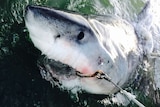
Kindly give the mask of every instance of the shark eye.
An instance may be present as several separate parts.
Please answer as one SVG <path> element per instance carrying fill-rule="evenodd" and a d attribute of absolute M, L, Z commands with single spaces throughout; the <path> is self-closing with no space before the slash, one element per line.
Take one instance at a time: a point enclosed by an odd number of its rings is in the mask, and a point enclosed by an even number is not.
<path fill-rule="evenodd" d="M 84 32 L 81 31 L 78 35 L 77 38 L 77 40 L 82 40 L 84 37 Z"/>

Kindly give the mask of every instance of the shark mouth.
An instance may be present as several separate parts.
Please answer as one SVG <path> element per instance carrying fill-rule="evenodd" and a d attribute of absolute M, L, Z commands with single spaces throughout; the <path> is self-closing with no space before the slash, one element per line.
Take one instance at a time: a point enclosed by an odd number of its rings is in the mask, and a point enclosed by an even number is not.
<path fill-rule="evenodd" d="M 99 70 L 98 70 L 94 73 L 89 75 L 83 74 L 80 72 L 76 70 L 68 65 L 52 59 L 50 59 L 46 56 L 41 56 L 41 58 L 39 59 L 37 64 L 40 70 L 40 75 L 41 73 L 42 78 L 50 82 L 52 85 L 53 86 L 57 87 L 63 90 L 71 91 L 72 93 L 83 92 L 83 86 L 81 82 L 84 80 L 82 79 L 87 79 L 91 78 L 97 80 L 103 79 L 103 78 L 105 75 L 103 71 Z"/>
<path fill-rule="evenodd" d="M 41 73 L 42 78 L 48 81 L 53 85 L 51 86 L 57 87 L 63 90 L 71 91 L 72 93 L 83 92 L 83 84 L 82 86 L 81 81 L 86 78 L 87 79 L 92 78 L 97 80 L 101 80 L 103 79 L 108 80 L 105 82 L 110 82 L 111 78 L 102 71 L 100 70 L 98 70 L 94 73 L 90 75 L 83 74 L 66 64 L 62 63 L 58 61 L 56 61 L 52 59 L 47 58 L 47 56 L 41 56 L 41 58 L 39 59 L 37 64 L 40 70 L 40 75 Z M 115 83 L 111 83 L 114 85 L 115 85 Z M 107 75 L 107 78 L 103 78 L 106 77 Z M 117 89 L 116 90 L 117 92 Z"/>
<path fill-rule="evenodd" d="M 80 76 L 78 75 L 77 74 L 78 71 L 77 71 L 73 68 L 69 66 L 66 64 L 64 64 L 58 61 L 56 61 L 52 59 L 50 59 L 45 56 L 41 56 L 41 58 L 39 59 L 37 64 L 40 70 L 40 72 L 42 76 L 42 78 L 48 81 L 53 85 L 51 86 L 55 86 L 59 88 L 66 89 L 68 90 L 67 86 L 66 88 L 65 85 L 70 84 L 68 83 L 72 82 L 70 83 L 74 85 L 70 87 L 72 87 L 73 88 L 69 88 L 70 91 L 71 90 L 78 87 L 80 90 L 80 86 L 81 87 L 79 82 L 78 81 L 80 80 Z M 72 83 L 76 83 L 74 84 Z"/>

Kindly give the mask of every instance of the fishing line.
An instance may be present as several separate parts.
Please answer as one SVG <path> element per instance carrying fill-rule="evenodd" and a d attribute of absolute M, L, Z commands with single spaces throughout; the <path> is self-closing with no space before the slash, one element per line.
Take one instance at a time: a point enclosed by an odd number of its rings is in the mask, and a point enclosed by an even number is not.
<path fill-rule="evenodd" d="M 112 81 L 112 80 L 107 74 L 100 70 L 96 71 L 94 74 L 90 75 L 85 75 L 78 72 L 77 73 L 78 76 L 83 77 L 95 77 L 99 79 L 104 79 L 110 82 L 111 83 L 120 90 L 120 92 L 126 96 L 130 101 L 132 101 L 140 107 L 145 107 L 145 106 L 133 97 L 131 93 L 127 92 L 127 91 L 122 89 L 122 88 Z"/>

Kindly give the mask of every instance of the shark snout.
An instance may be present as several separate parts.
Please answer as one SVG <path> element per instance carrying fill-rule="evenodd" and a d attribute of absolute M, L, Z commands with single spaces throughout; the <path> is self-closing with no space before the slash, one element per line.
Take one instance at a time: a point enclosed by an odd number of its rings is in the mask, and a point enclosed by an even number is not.
<path fill-rule="evenodd" d="M 55 19 L 57 15 L 56 12 L 56 10 L 55 9 L 51 9 L 46 7 L 35 6 L 33 5 L 29 5 L 26 7 L 25 14 L 25 18 L 30 18 L 31 14 L 35 19 L 38 18 L 43 18 L 50 19 L 54 18 Z"/>
<path fill-rule="evenodd" d="M 25 10 L 25 18 L 28 18 L 27 15 L 32 12 L 34 14 L 38 13 L 38 7 L 30 5 L 28 5 Z"/>
<path fill-rule="evenodd" d="M 27 7 L 26 5 L 26 11 L 25 9 L 26 13 L 28 10 L 32 10 L 34 7 L 30 5 L 28 5 Z"/>
<path fill-rule="evenodd" d="M 53 9 L 46 7 L 36 6 L 32 5 L 28 5 L 26 8 L 25 13 L 27 18 L 27 14 L 28 16 L 31 12 L 34 16 L 34 18 L 40 18 L 38 17 L 44 18 L 48 20 L 53 20 L 58 19 L 63 20 L 67 20 L 67 18 L 65 18 L 65 14 L 67 14 L 56 9 L 51 8 Z"/>

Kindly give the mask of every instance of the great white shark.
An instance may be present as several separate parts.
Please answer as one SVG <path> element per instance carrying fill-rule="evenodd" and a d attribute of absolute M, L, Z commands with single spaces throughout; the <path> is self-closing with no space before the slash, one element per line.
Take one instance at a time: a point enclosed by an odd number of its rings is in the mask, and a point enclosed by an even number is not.
<path fill-rule="evenodd" d="M 39 6 L 32 6 L 30 5 L 26 7 L 25 19 L 25 23 L 30 35 L 30 37 L 35 46 L 49 59 L 53 60 L 52 66 L 48 64 L 48 69 L 54 79 L 62 84 L 58 87 L 64 88 L 68 90 L 81 90 L 85 91 L 89 93 L 98 94 L 111 94 L 116 92 L 119 90 L 113 84 L 103 79 L 99 79 L 94 77 L 86 78 L 77 75 L 77 72 L 82 75 L 91 75 L 100 70 L 107 74 L 112 80 L 116 84 L 121 87 L 125 86 L 125 84 L 129 82 L 129 80 L 135 72 L 137 65 L 140 64 L 143 53 L 145 50 L 140 50 L 140 43 L 137 34 L 141 32 L 136 33 L 134 26 L 130 23 L 123 19 L 117 18 L 110 16 L 83 16 L 78 14 L 66 12 L 52 8 L 45 7 Z M 64 69 L 54 69 L 55 65 L 54 66 L 54 62 L 59 62 L 64 65 Z M 73 69 L 67 69 L 66 65 L 67 66 Z"/>

